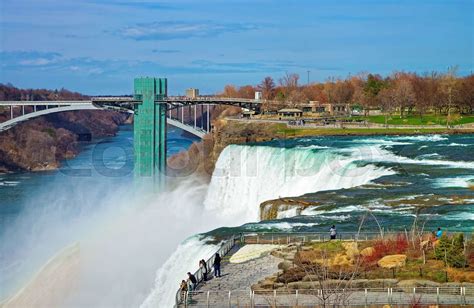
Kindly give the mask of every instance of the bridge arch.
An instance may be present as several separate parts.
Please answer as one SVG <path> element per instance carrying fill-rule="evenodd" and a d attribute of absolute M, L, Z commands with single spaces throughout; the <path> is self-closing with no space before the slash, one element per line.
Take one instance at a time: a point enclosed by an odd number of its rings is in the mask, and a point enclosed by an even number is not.
<path fill-rule="evenodd" d="M 26 113 L 8 120 L 4 122 L 0 123 L 0 132 L 5 131 L 21 123 L 38 117 L 55 113 L 71 111 L 92 110 L 112 110 L 134 114 L 134 111 L 130 109 L 121 107 L 107 106 L 108 105 L 101 106 L 87 101 L 84 103 L 72 103 L 69 105 L 55 105 L 51 108 Z M 167 124 L 177 127 L 197 137 L 202 139 L 207 132 L 208 131 L 182 123 L 179 121 L 169 117 L 167 119 Z M 33 102 L 29 101 L 21 102 L 15 102 L 15 105 L 11 104 L 9 106 L 48 106 L 41 103 L 41 101 Z"/>

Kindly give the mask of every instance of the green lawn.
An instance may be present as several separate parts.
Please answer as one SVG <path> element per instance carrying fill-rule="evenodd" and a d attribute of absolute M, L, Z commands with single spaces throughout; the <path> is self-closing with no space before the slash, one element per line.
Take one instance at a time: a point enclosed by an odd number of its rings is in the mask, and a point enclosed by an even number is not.
<path fill-rule="evenodd" d="M 273 126 L 274 133 L 282 138 L 310 136 L 337 135 L 386 135 L 390 134 L 395 135 L 427 134 L 444 133 L 463 132 L 460 130 L 451 130 L 444 128 L 420 128 L 414 129 L 392 128 L 349 128 L 345 129 L 341 128 L 292 128 L 288 127 L 284 124 L 280 124 Z"/>
<path fill-rule="evenodd" d="M 412 115 L 402 118 L 398 115 L 393 115 L 390 117 L 388 117 L 388 124 L 391 125 L 446 125 L 446 115 L 439 115 L 427 114 L 421 118 L 417 115 Z M 474 115 L 452 115 L 450 123 L 453 125 L 458 125 L 463 124 L 474 123 Z M 364 116 L 352 117 L 352 119 L 358 119 L 367 120 L 371 123 L 385 124 L 385 115 L 373 115 L 375 116 L 362 117 Z"/>

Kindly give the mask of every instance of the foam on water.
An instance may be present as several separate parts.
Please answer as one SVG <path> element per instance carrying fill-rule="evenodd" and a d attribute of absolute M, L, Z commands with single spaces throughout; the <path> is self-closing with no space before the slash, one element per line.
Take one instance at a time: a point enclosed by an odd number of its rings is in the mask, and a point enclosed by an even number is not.
<path fill-rule="evenodd" d="M 386 149 L 381 146 L 367 146 L 365 147 L 357 147 L 346 149 L 343 151 L 351 152 L 359 156 L 361 161 L 378 162 L 387 162 L 403 164 L 416 164 L 425 165 L 442 166 L 455 168 L 474 169 L 474 162 L 470 161 L 457 161 L 426 159 L 415 159 L 395 154 Z"/>
<path fill-rule="evenodd" d="M 349 188 L 366 184 L 382 176 L 395 174 L 392 170 L 368 164 L 361 166 L 355 163 L 358 159 L 357 155 L 345 156 L 330 150 L 324 150 L 316 152 L 308 149 L 294 148 L 278 148 L 263 146 L 248 146 L 230 145 L 222 152 L 216 165 L 216 169 L 212 177 L 205 202 L 206 210 L 215 211 L 226 217 L 235 217 L 235 225 L 239 225 L 245 222 L 258 220 L 259 204 L 264 201 L 289 196 L 297 196 L 312 192 Z"/>
<path fill-rule="evenodd" d="M 434 187 L 441 188 L 451 188 L 456 187 L 463 188 L 467 188 L 471 186 L 474 186 L 474 176 L 462 176 L 460 177 L 440 178 L 435 180 L 433 184 Z"/>
<path fill-rule="evenodd" d="M 414 141 L 431 142 L 435 142 L 447 140 L 449 139 L 445 136 L 435 134 L 433 135 L 427 135 L 409 136 L 405 136 L 393 137 L 394 140 L 409 140 Z"/>

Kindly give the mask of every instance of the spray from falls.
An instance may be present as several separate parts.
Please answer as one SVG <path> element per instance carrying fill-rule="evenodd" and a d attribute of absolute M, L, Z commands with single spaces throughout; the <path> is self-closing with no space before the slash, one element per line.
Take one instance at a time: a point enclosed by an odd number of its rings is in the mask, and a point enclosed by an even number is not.
<path fill-rule="evenodd" d="M 248 146 L 230 145 L 224 149 L 219 158 L 205 197 L 204 204 L 200 209 L 214 226 L 235 226 L 258 220 L 259 204 L 264 201 L 280 197 L 301 195 L 307 193 L 327 190 L 348 188 L 365 184 L 381 176 L 393 174 L 391 170 L 370 165 L 359 166 L 355 162 L 361 158 L 356 155 L 350 156 L 342 155 L 328 149 L 298 148 L 280 148 L 264 146 Z M 156 276 L 155 287 L 142 305 L 142 308 L 149 308 L 159 306 L 171 308 L 174 304 L 174 296 L 180 281 L 185 278 L 185 272 L 196 269 L 198 260 L 209 258 L 216 249 L 213 245 L 206 244 L 204 240 L 194 237 L 182 243 L 166 262 L 158 271 Z"/>

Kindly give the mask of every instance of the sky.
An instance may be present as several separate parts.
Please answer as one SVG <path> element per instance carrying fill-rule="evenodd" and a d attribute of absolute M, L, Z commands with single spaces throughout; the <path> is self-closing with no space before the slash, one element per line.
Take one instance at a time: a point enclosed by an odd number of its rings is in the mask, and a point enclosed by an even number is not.
<path fill-rule="evenodd" d="M 458 66 L 459 75 L 467 75 L 473 71 L 474 55 L 474 0 L 408 0 L 404 1 L 384 0 L 240 0 L 184 0 L 162 1 L 136 0 L 0 0 L 0 83 L 9 83 L 22 88 L 64 88 L 92 95 L 108 95 L 131 94 L 133 90 L 133 78 L 141 76 L 167 77 L 169 94 L 181 94 L 189 87 L 199 88 L 201 93 L 211 94 L 220 91 L 227 84 L 242 85 L 259 83 L 266 75 L 277 80 L 286 73 L 298 73 L 303 83 L 307 83 L 308 73 L 310 82 L 323 81 L 330 77 L 341 78 L 363 72 L 369 72 L 387 75 L 394 71 L 415 71 L 420 73 L 445 70 L 450 66 Z"/>

